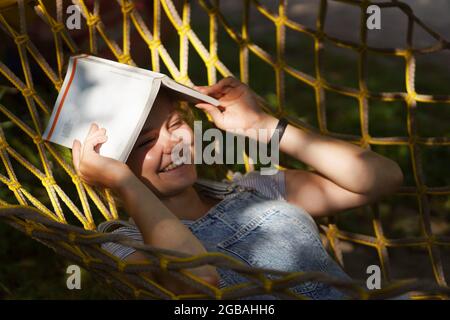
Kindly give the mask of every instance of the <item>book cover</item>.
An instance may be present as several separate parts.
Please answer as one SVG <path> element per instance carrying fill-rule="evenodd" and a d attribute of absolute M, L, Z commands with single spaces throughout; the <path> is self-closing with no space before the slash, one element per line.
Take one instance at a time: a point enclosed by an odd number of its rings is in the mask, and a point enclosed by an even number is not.
<path fill-rule="evenodd" d="M 193 102 L 204 101 L 217 106 L 219 102 L 215 99 L 176 82 L 163 74 L 88 55 L 70 57 L 68 69 L 63 84 L 56 101 L 47 127 L 43 135 L 43 139 L 71 148 L 75 139 L 83 142 L 89 130 L 90 125 L 94 122 L 107 130 L 108 140 L 100 149 L 100 154 L 124 162 L 126 161 L 149 114 L 161 85 L 177 92 L 186 100 Z"/>

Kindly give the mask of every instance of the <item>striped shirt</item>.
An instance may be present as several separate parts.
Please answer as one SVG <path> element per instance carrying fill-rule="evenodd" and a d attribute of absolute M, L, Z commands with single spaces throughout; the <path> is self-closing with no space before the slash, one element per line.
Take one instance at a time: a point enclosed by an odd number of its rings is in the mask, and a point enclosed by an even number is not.
<path fill-rule="evenodd" d="M 203 194 L 219 199 L 223 199 L 233 191 L 232 186 L 239 186 L 244 188 L 248 188 L 256 190 L 269 199 L 285 201 L 285 171 L 279 170 L 275 175 L 261 175 L 259 171 L 255 171 L 243 174 L 239 172 L 235 172 L 231 181 L 225 180 L 219 182 L 205 179 L 198 179 L 196 185 Z M 130 217 L 130 221 L 116 220 L 103 222 L 98 227 L 99 232 L 111 232 L 115 234 L 121 234 L 141 243 L 143 243 L 142 235 Z M 137 250 L 117 243 L 109 242 L 101 245 L 103 249 L 123 260 Z M 181 220 L 187 227 L 195 221 L 189 220 Z"/>

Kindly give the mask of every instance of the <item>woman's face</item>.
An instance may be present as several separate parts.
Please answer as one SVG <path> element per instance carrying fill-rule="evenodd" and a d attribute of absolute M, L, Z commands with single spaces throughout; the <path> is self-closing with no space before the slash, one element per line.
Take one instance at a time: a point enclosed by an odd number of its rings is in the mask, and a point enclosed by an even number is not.
<path fill-rule="evenodd" d="M 176 102 L 171 101 L 164 91 L 160 91 L 156 100 L 132 151 L 127 161 L 128 165 L 134 173 L 153 191 L 160 197 L 165 197 L 174 195 L 193 185 L 197 178 L 196 169 L 191 157 L 189 163 L 175 166 L 172 157 L 172 151 L 175 146 L 180 143 L 184 143 L 186 148 L 190 150 L 190 155 L 193 156 L 193 131 L 183 119 L 181 114 L 176 109 Z"/>

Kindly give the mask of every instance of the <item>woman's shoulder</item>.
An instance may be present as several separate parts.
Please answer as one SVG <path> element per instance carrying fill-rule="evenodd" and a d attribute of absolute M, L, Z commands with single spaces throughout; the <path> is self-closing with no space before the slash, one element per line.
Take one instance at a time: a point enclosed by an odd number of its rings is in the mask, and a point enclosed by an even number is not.
<path fill-rule="evenodd" d="M 247 173 L 235 172 L 229 172 L 228 177 L 229 178 L 218 181 L 201 178 L 197 179 L 196 184 L 199 191 L 210 196 L 217 198 L 224 198 L 236 191 L 235 186 L 256 190 L 268 198 L 276 200 L 285 200 L 285 180 L 284 171 L 280 170 L 271 175 L 266 175 L 259 171 L 252 171 Z"/>
<path fill-rule="evenodd" d="M 277 170 L 274 174 L 268 175 L 264 174 L 260 171 L 253 171 L 243 174 L 239 172 L 234 173 L 232 180 L 232 182 L 238 185 L 245 187 L 254 189 L 258 191 L 268 198 L 276 200 L 286 200 L 285 183 L 285 172 L 281 170 Z"/>

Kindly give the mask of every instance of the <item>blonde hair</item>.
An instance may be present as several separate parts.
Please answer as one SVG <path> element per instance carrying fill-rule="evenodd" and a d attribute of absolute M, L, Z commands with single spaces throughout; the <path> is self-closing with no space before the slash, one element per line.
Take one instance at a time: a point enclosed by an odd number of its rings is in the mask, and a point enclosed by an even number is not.
<path fill-rule="evenodd" d="M 167 98 L 171 102 L 169 103 L 175 104 L 175 110 L 179 112 L 183 120 L 192 128 L 194 124 L 195 116 L 191 106 L 185 101 L 180 101 L 177 97 L 173 92 L 161 86 L 159 93 L 158 91 L 158 96 L 163 96 Z M 111 192 L 112 197 L 118 209 L 124 209 L 124 204 L 122 200 L 118 195 Z M 100 187 L 97 190 L 101 197 L 107 202 L 107 199 L 104 192 Z"/>
<path fill-rule="evenodd" d="M 162 95 L 168 98 L 171 103 L 176 105 L 175 106 L 176 110 L 181 114 L 183 120 L 192 128 L 193 128 L 193 124 L 195 119 L 195 116 L 192 110 L 192 108 L 186 101 L 182 101 L 178 99 L 178 95 L 172 91 L 163 87 L 161 87 L 159 92 L 158 95 Z"/>

